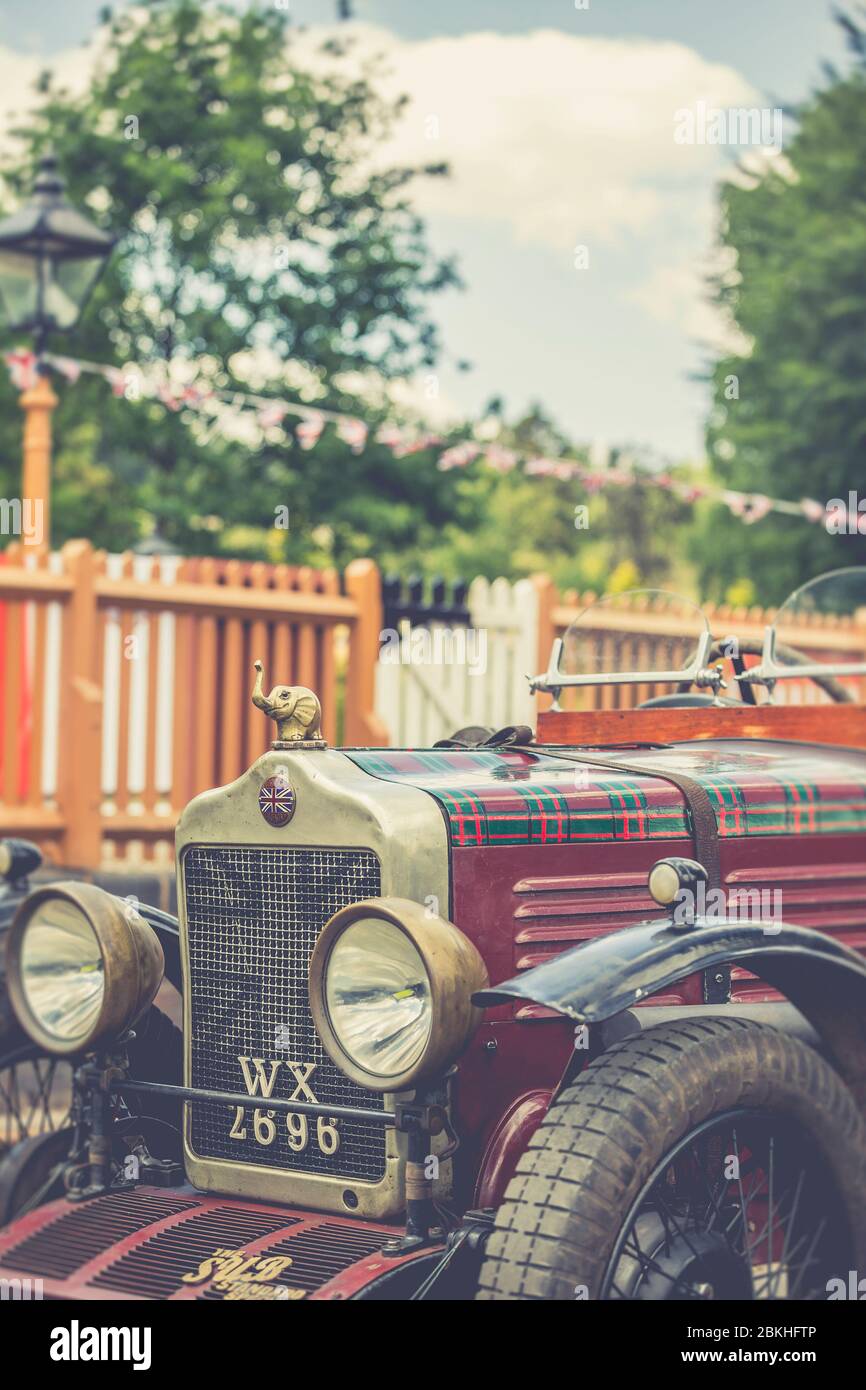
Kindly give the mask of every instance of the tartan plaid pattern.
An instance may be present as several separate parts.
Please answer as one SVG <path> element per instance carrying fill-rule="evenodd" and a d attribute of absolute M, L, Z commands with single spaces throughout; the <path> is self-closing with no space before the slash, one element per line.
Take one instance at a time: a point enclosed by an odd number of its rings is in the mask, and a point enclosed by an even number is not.
<path fill-rule="evenodd" d="M 654 776 L 567 763 L 557 758 L 500 750 L 380 750 L 354 751 L 346 755 L 371 776 L 416 786 L 432 794 L 443 807 L 454 846 L 510 845 L 691 838 L 690 813 L 678 788 Z M 857 753 L 841 756 L 831 750 L 799 750 L 794 745 L 738 746 L 734 749 L 705 744 L 627 754 L 633 765 L 642 761 L 688 775 L 705 787 L 713 804 L 720 838 L 775 835 L 866 833 L 866 757 Z"/>

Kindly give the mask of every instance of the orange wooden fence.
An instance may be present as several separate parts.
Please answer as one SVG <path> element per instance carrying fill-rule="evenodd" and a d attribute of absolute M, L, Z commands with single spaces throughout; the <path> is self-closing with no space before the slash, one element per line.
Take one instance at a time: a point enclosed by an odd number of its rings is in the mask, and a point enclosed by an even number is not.
<path fill-rule="evenodd" d="M 591 649 L 597 671 L 678 670 L 694 651 L 700 625 L 691 622 L 689 607 L 677 613 L 641 600 L 619 608 L 605 603 L 594 609 L 598 595 L 569 591 L 560 595 L 548 576 L 534 577 L 539 606 L 538 629 L 539 670 L 546 670 L 554 637 L 563 637 L 579 617 L 587 657 Z M 818 616 L 798 619 L 796 628 L 786 628 L 783 640 L 817 661 L 862 662 L 866 657 L 866 624 L 858 619 Z M 705 604 L 700 606 L 714 638 L 722 641 L 728 636 L 762 642 L 766 626 L 773 621 L 776 610 Z M 629 708 L 656 695 L 670 693 L 675 687 L 647 684 L 592 687 L 564 692 L 561 703 L 565 708 L 610 709 Z M 777 683 L 773 697 L 776 704 L 826 702 L 830 699 L 807 680 L 786 679 Z M 843 681 L 861 701 L 866 697 L 863 680 L 845 677 Z M 729 696 L 738 697 L 729 665 L 725 665 Z M 550 696 L 538 695 L 539 709 L 550 708 Z M 746 665 L 757 664 L 757 658 L 747 657 Z"/>
<path fill-rule="evenodd" d="M 68 866 L 92 867 L 132 853 L 137 858 L 166 857 L 178 813 L 197 791 L 235 779 L 274 737 L 272 723 L 250 704 L 254 659 L 263 660 L 266 688 L 281 682 L 309 685 L 321 696 L 325 738 L 363 745 L 388 741 L 373 712 L 373 680 L 382 623 L 379 571 L 370 560 L 349 565 L 342 586 L 336 572 L 208 558 L 169 560 L 95 552 L 87 541 L 73 541 L 55 556 L 10 546 L 0 569 L 2 740 L 0 747 L 0 834 L 26 835 L 40 843 L 49 857 Z M 342 693 L 343 716 L 338 730 L 338 695 Z"/>
<path fill-rule="evenodd" d="M 174 825 L 185 803 L 200 790 L 233 780 L 269 745 L 273 725 L 250 703 L 254 659 L 263 660 L 266 689 L 282 681 L 311 686 L 322 700 L 324 733 L 330 743 L 385 745 L 390 733 L 376 711 L 378 652 L 383 622 L 380 574 L 372 560 L 357 560 L 344 572 L 214 559 L 155 558 L 95 552 L 87 541 L 74 541 L 52 555 L 13 544 L 0 557 L 0 833 L 33 837 L 55 863 L 91 869 L 116 861 L 170 861 Z M 640 603 L 625 609 L 600 608 L 585 619 L 596 670 L 677 670 L 694 646 L 696 628 L 684 635 L 682 616 Z M 489 596 L 472 619 L 489 635 L 489 664 L 477 684 L 498 687 L 494 722 L 527 719 L 523 670 L 534 663 L 530 649 L 515 657 L 514 634 Z M 553 636 L 562 636 L 594 595 L 559 594 L 549 578 L 540 575 L 518 586 L 520 635 L 538 647 L 535 671 L 546 669 Z M 785 640 L 819 659 L 863 660 L 866 624 L 821 618 L 804 624 Z M 648 683 L 567 692 L 565 708 L 622 709 L 671 688 Z M 712 635 L 761 638 L 770 612 L 707 607 Z M 815 701 L 815 687 L 796 680 L 777 684 L 776 702 Z M 503 679 L 515 687 L 500 700 Z M 551 697 L 538 696 L 538 708 L 548 708 Z"/>

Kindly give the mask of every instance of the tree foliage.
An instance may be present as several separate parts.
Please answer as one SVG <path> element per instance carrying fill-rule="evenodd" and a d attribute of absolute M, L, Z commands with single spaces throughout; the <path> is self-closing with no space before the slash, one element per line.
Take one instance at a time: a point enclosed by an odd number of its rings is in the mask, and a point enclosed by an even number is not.
<path fill-rule="evenodd" d="M 72 200 L 122 237 L 75 335 L 50 342 L 49 349 L 116 365 L 141 363 L 152 382 L 187 382 L 197 362 L 204 387 L 298 397 L 320 407 L 360 413 L 374 425 L 388 414 L 387 383 L 434 369 L 440 347 L 430 315 L 431 296 L 459 282 L 453 264 L 433 257 L 411 199 L 415 177 L 442 177 L 446 170 L 383 167 L 380 149 L 404 105 L 381 98 L 375 66 L 346 62 L 342 43 L 332 39 L 314 54 L 292 29 L 285 9 L 261 1 L 246 8 L 192 0 L 154 0 L 107 19 L 87 91 L 70 93 L 46 75 L 4 168 L 7 206 L 28 193 L 39 155 L 53 145 Z M 516 577 L 546 568 L 563 587 L 603 590 L 635 584 L 692 585 L 675 563 L 689 510 L 649 485 L 586 496 L 578 484 L 492 473 L 480 463 L 450 473 L 436 469 L 437 449 L 399 457 L 372 441 L 357 457 L 329 426 L 313 451 L 302 450 L 289 420 L 262 432 L 252 413 L 208 419 L 185 408 L 174 412 L 159 401 L 115 399 L 104 381 L 83 376 L 73 385 L 58 384 L 62 402 L 55 421 L 54 544 L 80 534 L 114 551 L 136 544 L 153 526 L 178 550 L 342 566 L 356 555 L 373 554 L 385 570 Z M 527 455 L 582 455 L 537 405 L 514 423 L 500 419 L 499 443 Z M 21 423 L 11 384 L 0 379 L 0 489 L 7 497 L 18 492 Z M 768 480 L 776 464 L 764 447 L 758 404 L 736 420 L 755 433 L 743 486 L 758 486 L 750 470 L 760 443 Z M 759 276 L 780 229 L 771 221 L 764 240 L 745 232 L 744 266 Z M 766 291 L 739 300 L 727 286 L 720 293 L 756 332 Z M 724 537 L 760 547 L 766 533 L 727 520 Z M 754 221 L 732 191 L 729 212 L 732 238 Z M 737 577 L 750 567 L 725 550 L 711 577 Z M 760 356 L 741 367 L 754 373 L 753 398 L 760 402 Z M 757 199 L 784 195 L 788 185 L 768 181 Z M 713 553 L 718 527 L 701 546 L 701 560 Z M 588 525 L 575 524 L 577 504 L 588 506 Z M 772 333 L 768 361 L 785 330 Z M 288 511 L 288 530 L 273 524 Z"/>
<path fill-rule="evenodd" d="M 829 74 L 828 84 L 797 112 L 797 129 L 783 156 L 758 177 L 746 176 L 725 186 L 722 196 L 723 242 L 734 268 L 716 282 L 716 298 L 752 345 L 751 350 L 729 355 L 715 364 L 714 379 L 715 404 L 708 430 L 708 446 L 715 473 L 730 487 L 797 500 L 807 496 L 825 504 L 854 490 L 866 497 L 866 88 L 866 10 L 843 16 L 854 61 L 847 75 Z M 720 592 L 736 581 L 749 578 L 761 603 L 777 602 L 802 581 L 825 570 L 866 561 L 866 534 L 830 535 L 824 526 L 775 514 L 749 528 L 731 520 L 723 509 L 714 507 L 698 532 L 694 552 L 705 593 Z"/>
<path fill-rule="evenodd" d="M 429 296 L 457 281 L 453 266 L 433 258 L 410 202 L 411 168 L 382 168 L 373 156 L 401 110 L 378 96 L 372 70 L 353 75 L 333 40 L 312 61 L 299 58 L 284 9 L 258 3 L 244 11 L 185 0 L 153 0 L 111 19 L 92 82 L 81 96 L 44 81 L 37 111 L 17 131 L 24 148 L 5 168 L 11 201 L 29 190 L 36 160 L 47 145 L 54 146 L 73 201 L 122 237 L 72 342 L 58 338 L 48 349 L 115 364 L 139 361 L 156 380 L 182 379 L 199 360 L 207 388 L 305 396 L 319 406 L 352 411 L 367 381 L 381 383 L 434 363 L 439 343 L 427 309 Z M 82 532 L 115 551 L 138 540 L 154 517 L 164 537 L 187 553 L 223 549 L 287 559 L 347 558 L 371 548 L 433 538 L 446 521 L 466 516 L 456 480 L 373 446 L 358 459 L 329 430 L 313 453 L 300 451 L 290 425 L 261 434 L 251 416 L 233 433 L 230 423 L 212 427 L 154 401 L 114 399 L 103 381 L 85 377 L 66 389 L 56 422 L 55 543 Z M 20 423 L 4 382 L 3 487 L 17 492 Z M 278 507 L 289 508 L 290 530 L 272 530 Z"/>

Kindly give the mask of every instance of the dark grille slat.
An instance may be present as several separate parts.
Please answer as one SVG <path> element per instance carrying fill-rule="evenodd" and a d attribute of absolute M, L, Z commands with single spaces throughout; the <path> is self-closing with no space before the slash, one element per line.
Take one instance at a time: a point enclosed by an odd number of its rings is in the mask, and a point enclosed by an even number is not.
<path fill-rule="evenodd" d="M 240 1250 L 247 1244 L 296 1224 L 299 1218 L 260 1214 L 244 1209 L 220 1208 L 190 1217 L 179 1226 L 157 1234 L 112 1264 L 91 1281 L 93 1287 L 136 1293 L 157 1298 L 166 1297 L 184 1285 L 181 1275 L 195 1272 L 200 1263 L 220 1247 Z"/>
<path fill-rule="evenodd" d="M 369 850 L 283 849 L 237 846 L 192 846 L 184 854 L 183 865 L 190 964 L 192 1085 L 242 1093 L 245 1088 L 239 1055 L 283 1062 L 272 1094 L 288 1098 L 296 1085 L 285 1063 L 316 1063 L 311 1085 L 317 1101 L 384 1109 L 384 1099 L 351 1082 L 326 1056 L 317 1035 L 308 1005 L 307 966 L 320 931 L 334 912 L 352 902 L 380 895 L 381 877 L 378 858 Z M 385 1134 L 379 1127 L 344 1120 L 339 1123 L 340 1147 L 335 1155 L 322 1154 L 315 1139 L 315 1120 L 309 1120 L 309 1140 L 303 1153 L 290 1149 L 284 1116 L 275 1116 L 277 1136 L 269 1146 L 258 1144 L 253 1133 L 253 1111 L 268 1108 L 258 1096 L 245 1110 L 247 1137 L 241 1141 L 229 1137 L 235 1114 L 225 1107 L 196 1101 L 192 1107 L 191 1137 L 193 1150 L 202 1157 L 375 1182 L 385 1173 Z"/>
<path fill-rule="evenodd" d="M 196 1202 L 166 1196 L 122 1192 L 95 1199 L 66 1213 L 10 1250 L 3 1258 L 3 1267 L 47 1277 L 66 1278 L 112 1245 L 165 1218 L 193 1208 Z"/>

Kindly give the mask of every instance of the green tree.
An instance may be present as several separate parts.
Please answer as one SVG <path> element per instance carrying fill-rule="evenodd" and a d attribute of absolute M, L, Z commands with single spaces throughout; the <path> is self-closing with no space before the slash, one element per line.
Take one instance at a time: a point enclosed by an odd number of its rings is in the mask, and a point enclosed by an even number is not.
<path fill-rule="evenodd" d="M 266 396 L 304 392 L 313 404 L 337 410 L 358 410 L 359 380 L 386 381 L 434 364 L 439 344 L 427 311 L 428 296 L 457 281 L 452 264 L 433 259 L 410 201 L 411 168 L 383 168 L 372 158 L 401 110 L 377 95 L 373 68 L 353 76 L 336 41 L 306 65 L 296 56 L 285 10 L 261 2 L 244 11 L 186 0 L 151 0 L 147 6 L 110 18 L 107 43 L 85 94 L 73 95 L 44 78 L 38 107 L 18 131 L 26 155 L 6 162 L 9 202 L 28 190 L 39 153 L 53 144 L 72 199 L 123 236 L 69 349 L 76 355 L 119 365 L 136 360 L 159 378 L 200 360 L 206 386 L 215 391 L 252 389 Z M 209 426 L 188 410 L 113 398 L 105 383 L 85 376 L 63 392 L 56 423 L 55 544 L 78 533 L 116 550 L 137 541 L 152 516 L 165 537 L 187 553 L 223 550 L 299 560 L 330 557 L 341 563 L 362 550 L 433 538 L 446 521 L 468 515 L 456 480 L 415 457 L 398 460 L 375 444 L 357 458 L 329 429 L 311 453 L 299 449 L 290 420 L 261 434 L 252 415 L 235 438 L 230 423 Z M 10 385 L 2 383 L 1 483 L 7 495 L 17 491 L 21 431 Z M 273 532 L 276 508 L 289 508 L 290 530 Z"/>
<path fill-rule="evenodd" d="M 842 18 L 855 62 L 845 77 L 828 70 L 828 84 L 797 112 L 797 128 L 784 153 L 762 176 L 725 185 L 722 195 L 723 242 L 736 266 L 716 282 L 716 299 L 751 343 L 751 351 L 729 355 L 716 364 L 713 377 L 715 400 L 707 439 L 715 473 L 729 487 L 796 500 L 809 496 L 822 504 L 855 490 L 866 493 L 866 131 L 866 8 Z M 749 577 L 759 602 L 774 602 L 812 575 L 848 564 L 866 563 L 866 535 L 830 535 L 823 525 L 775 513 L 747 529 L 720 507 L 711 509 L 698 529 L 694 552 L 705 592 L 718 593 Z"/>
<path fill-rule="evenodd" d="M 670 493 L 643 482 L 590 494 L 579 481 L 529 476 L 519 467 L 503 475 L 492 471 L 481 461 L 467 469 L 462 484 L 467 507 L 476 510 L 479 520 L 470 535 L 451 522 L 431 550 L 403 557 L 402 570 L 407 563 L 420 571 L 437 572 L 450 578 L 480 574 L 492 579 L 500 575 L 518 579 L 545 570 L 559 586 L 603 593 L 613 587 L 653 587 L 670 583 L 692 589 L 692 578 L 675 571 L 670 534 L 689 520 L 689 508 Z M 572 444 L 538 403 L 512 424 L 501 417 L 495 443 L 523 457 L 563 457 L 589 462 L 587 446 Z M 488 404 L 484 419 L 504 415 L 501 401 Z M 610 462 L 615 468 L 621 461 L 620 451 L 614 451 Z"/>

